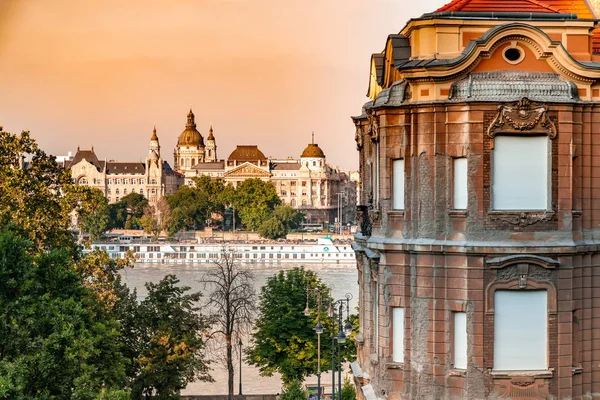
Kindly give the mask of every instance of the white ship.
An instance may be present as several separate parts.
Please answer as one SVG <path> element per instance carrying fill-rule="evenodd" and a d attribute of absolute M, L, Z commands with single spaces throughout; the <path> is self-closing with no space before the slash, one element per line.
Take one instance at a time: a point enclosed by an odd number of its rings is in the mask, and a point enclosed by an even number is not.
<path fill-rule="evenodd" d="M 136 263 L 155 264 L 190 264 L 213 263 L 222 258 L 223 251 L 230 253 L 237 260 L 244 263 L 259 264 L 303 263 L 307 264 L 322 263 L 334 264 L 355 263 L 355 257 L 354 252 L 350 244 L 335 245 L 329 237 L 318 239 L 317 244 L 305 243 L 204 243 L 200 244 L 192 243 L 93 243 L 90 248 L 104 250 L 113 258 L 124 257 L 128 251 L 133 251 Z"/>

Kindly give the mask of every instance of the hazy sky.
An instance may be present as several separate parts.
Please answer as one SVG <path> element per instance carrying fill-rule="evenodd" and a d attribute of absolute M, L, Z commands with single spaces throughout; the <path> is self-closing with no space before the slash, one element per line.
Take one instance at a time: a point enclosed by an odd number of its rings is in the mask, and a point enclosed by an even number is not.
<path fill-rule="evenodd" d="M 213 124 L 219 158 L 227 158 L 237 144 L 256 144 L 269 157 L 299 156 L 315 131 L 315 142 L 321 146 L 330 162 L 345 169 L 357 169 L 353 124 L 349 116 L 359 114 L 367 91 L 370 55 L 383 49 L 387 35 L 398 32 L 409 19 L 434 10 L 448 1 L 442 0 L 50 0 L 0 0 L 0 126 L 13 133 L 28 129 L 47 152 L 57 155 L 93 146 L 100 158 L 136 161 L 145 158 L 152 129 L 156 124 L 163 157 L 172 164 L 177 137 L 184 128 L 189 107 L 193 106 L 199 131 L 206 137 L 209 125 Z"/>

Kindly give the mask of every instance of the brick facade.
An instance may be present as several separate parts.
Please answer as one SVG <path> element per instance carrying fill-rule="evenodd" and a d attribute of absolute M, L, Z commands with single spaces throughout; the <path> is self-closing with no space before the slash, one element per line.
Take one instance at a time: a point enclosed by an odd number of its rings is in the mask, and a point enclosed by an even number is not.
<path fill-rule="evenodd" d="M 514 90 L 514 98 L 495 101 L 489 97 L 452 98 L 455 82 L 471 73 L 479 60 L 491 57 L 490 53 L 469 56 L 463 47 L 464 62 L 460 68 L 441 64 L 435 67 L 401 67 L 396 59 L 393 74 L 384 72 L 370 92 L 378 94 L 363 108 L 363 114 L 354 118 L 360 160 L 363 233 L 356 236 L 360 294 L 360 333 L 358 337 L 358 362 L 363 372 L 356 382 L 362 386 L 370 384 L 380 399 L 455 399 L 512 398 L 583 399 L 600 397 L 600 306 L 600 254 L 598 236 L 600 229 L 600 103 L 567 93 L 581 93 L 582 86 L 596 87 L 600 76 L 591 71 L 600 66 L 592 61 L 574 72 L 572 65 L 554 64 L 556 84 L 568 82 L 573 88 L 562 97 L 535 87 L 541 78 L 534 74 L 526 75 L 530 81 L 508 89 L 488 84 L 489 93 Z M 547 300 L 547 368 L 531 370 L 498 370 L 494 368 L 495 319 L 494 296 L 497 291 L 545 291 Z M 541 210 L 495 210 L 492 195 L 494 189 L 492 179 L 495 135 L 548 136 L 548 208 Z M 468 202 L 465 210 L 453 210 L 453 158 L 466 157 L 468 168 Z M 467 330 L 467 369 L 453 367 L 454 312 L 466 312 Z M 404 361 L 394 362 L 392 307 L 404 307 Z M 393 159 L 404 159 L 404 210 L 393 210 Z M 529 28 L 517 29 L 503 35 L 486 37 L 485 49 L 508 37 L 519 44 L 540 39 L 528 33 Z M 517 108 L 528 125 L 517 128 L 495 125 L 500 112 Z M 431 101 L 417 101 L 424 83 L 437 98 Z M 402 33 L 410 38 L 416 30 L 417 18 Z M 509 65 L 493 64 L 494 71 L 510 70 Z M 398 77 L 408 84 L 396 94 Z M 545 63 L 554 56 L 547 54 L 536 59 Z M 395 59 L 386 46 L 386 61 Z"/>

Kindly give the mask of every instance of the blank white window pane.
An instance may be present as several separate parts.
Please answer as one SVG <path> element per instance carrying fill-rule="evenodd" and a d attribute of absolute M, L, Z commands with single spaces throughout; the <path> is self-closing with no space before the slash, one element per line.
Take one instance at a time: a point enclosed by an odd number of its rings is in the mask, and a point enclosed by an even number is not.
<path fill-rule="evenodd" d="M 467 369 L 467 337 L 466 312 L 455 312 L 454 315 L 454 368 L 461 369 Z"/>
<path fill-rule="evenodd" d="M 393 309 L 393 313 L 392 317 L 393 321 L 393 344 L 392 342 L 393 349 L 392 362 L 404 362 L 404 308 L 395 307 Z"/>
<path fill-rule="evenodd" d="M 454 209 L 467 209 L 467 203 L 467 159 L 465 158 L 458 158 L 454 160 L 453 164 L 454 177 L 453 182 L 454 206 L 453 204 Z"/>
<path fill-rule="evenodd" d="M 548 138 L 544 136 L 529 137 L 507 136 L 497 136 L 494 141 L 493 160 L 493 185 L 492 189 L 493 203 L 493 208 L 497 210 L 547 210 L 548 182 Z"/>
<path fill-rule="evenodd" d="M 496 291 L 494 303 L 495 316 L 494 339 L 494 370 L 547 370 L 547 291 Z"/>
<path fill-rule="evenodd" d="M 404 210 L 404 187 L 405 165 L 403 159 L 399 159 L 397 160 L 393 160 L 393 174 L 392 172 L 393 180 L 393 209 L 400 210 Z"/>

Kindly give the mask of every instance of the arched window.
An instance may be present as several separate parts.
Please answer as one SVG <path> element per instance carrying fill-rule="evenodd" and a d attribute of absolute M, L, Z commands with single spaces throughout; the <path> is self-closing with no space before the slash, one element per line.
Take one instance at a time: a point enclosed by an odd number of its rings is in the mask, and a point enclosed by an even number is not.
<path fill-rule="evenodd" d="M 140 188 L 139 190 L 139 194 L 142 195 L 143 195 L 143 189 Z"/>
<path fill-rule="evenodd" d="M 82 185 L 87 185 L 87 178 L 81 178 L 79 182 L 81 186 Z"/>
<path fill-rule="evenodd" d="M 184 159 L 181 159 L 180 162 L 180 166 L 183 167 L 184 167 Z"/>
<path fill-rule="evenodd" d="M 313 161 L 313 166 L 316 166 L 316 161 Z"/>
<path fill-rule="evenodd" d="M 211 156 L 212 151 L 209 149 L 208 152 L 208 156 Z"/>
<path fill-rule="evenodd" d="M 306 206 L 307 204 L 307 202 L 304 198 L 302 201 L 302 206 Z"/>
<path fill-rule="evenodd" d="M 111 189 L 109 188 L 107 188 L 107 194 L 111 194 Z"/>
<path fill-rule="evenodd" d="M 127 190 L 126 187 L 123 191 L 123 194 L 126 195 L 127 194 Z"/>
<path fill-rule="evenodd" d="M 151 193 L 154 194 L 156 194 L 156 189 L 151 189 Z"/>
<path fill-rule="evenodd" d="M 152 179 L 151 182 L 152 184 L 156 184 L 156 179 Z"/>
<path fill-rule="evenodd" d="M 118 196 L 120 193 L 118 187 L 115 191 L 115 192 Z"/>
<path fill-rule="evenodd" d="M 191 161 L 191 166 L 192 166 L 196 165 L 195 160 L 193 157 Z"/>
<path fill-rule="evenodd" d="M 290 202 L 290 206 L 293 207 L 297 206 L 296 205 L 296 200 L 294 199 L 293 198 Z"/>

